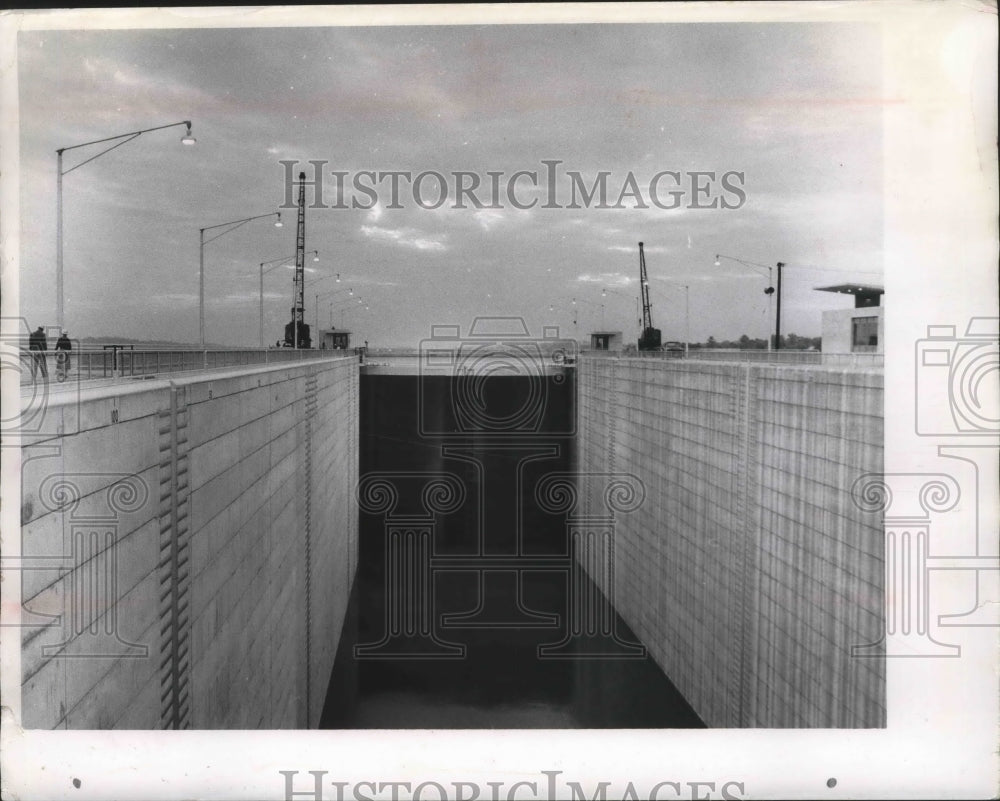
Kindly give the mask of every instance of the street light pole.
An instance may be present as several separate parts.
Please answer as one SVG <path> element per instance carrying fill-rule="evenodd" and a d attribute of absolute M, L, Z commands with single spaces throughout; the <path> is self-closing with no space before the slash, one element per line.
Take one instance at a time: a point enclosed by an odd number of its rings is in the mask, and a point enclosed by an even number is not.
<path fill-rule="evenodd" d="M 353 288 L 347 288 L 349 289 L 330 290 L 320 293 L 316 293 L 317 305 L 320 298 L 332 297 L 345 292 L 353 298 L 354 296 Z M 318 313 L 318 304 L 317 306 L 317 315 Z M 317 318 L 317 327 L 318 325 L 318 316 Z M 335 301 L 331 301 L 332 305 Z M 331 320 L 331 327 L 333 324 Z"/>
<path fill-rule="evenodd" d="M 280 211 L 235 220 L 199 229 L 199 343 L 201 347 L 205 348 L 204 269 L 204 249 L 206 245 L 248 223 L 260 219 L 277 216 L 275 227 L 282 227 Z M 226 229 L 206 242 L 204 232 L 225 227 Z M 263 293 L 261 276 L 261 298 Z"/>
<path fill-rule="evenodd" d="M 290 256 L 275 259 L 260 263 L 259 309 L 260 319 L 260 347 L 263 348 L 264 308 L 263 278 L 264 274 L 273 270 L 282 262 L 286 262 L 295 258 L 294 254 Z M 314 256 L 313 261 L 318 263 L 319 259 L 318 250 L 309 251 Z M 324 279 L 320 278 L 314 284 Z M 268 266 L 267 270 L 263 269 Z"/>
<path fill-rule="evenodd" d="M 768 286 L 765 290 L 765 294 L 768 295 L 770 306 L 770 298 L 774 291 L 772 284 L 773 268 L 768 265 L 760 264 L 724 254 L 717 254 L 715 260 L 715 266 L 720 266 L 720 259 L 725 258 L 752 268 L 759 272 L 763 269 L 768 269 Z M 782 263 L 778 263 L 778 294 L 779 296 L 777 312 L 775 343 L 780 335 L 780 296 L 781 268 L 785 265 Z M 769 334 L 767 342 L 767 346 L 768 352 L 772 350 L 771 336 Z"/>
<path fill-rule="evenodd" d="M 63 165 L 63 150 L 59 149 L 57 153 L 57 222 L 56 245 L 57 249 L 56 260 L 57 308 L 57 324 L 61 332 L 64 327 L 64 284 L 63 261 Z"/>
<path fill-rule="evenodd" d="M 639 332 L 640 336 L 642 331 L 642 318 L 639 309 L 639 297 L 635 296 L 636 310 Z M 602 290 L 602 298 L 606 298 L 609 292 L 622 297 L 629 297 L 621 292 L 604 287 Z M 604 304 L 601 304 L 602 310 L 602 328 L 604 327 L 603 312 Z"/>
<path fill-rule="evenodd" d="M 61 331 L 64 327 L 64 264 L 63 241 L 63 176 L 146 133 L 152 132 L 182 125 L 186 126 L 186 132 L 181 140 L 184 145 L 193 145 L 196 141 L 191 132 L 191 120 L 144 129 L 57 149 L 56 221 L 57 225 L 56 240 L 56 280 L 57 302 L 57 324 Z M 63 152 L 97 144 L 111 142 L 116 140 L 122 140 L 67 170 L 63 170 Z"/>
<path fill-rule="evenodd" d="M 205 344 L 205 327 L 204 304 L 204 247 L 205 243 L 204 239 L 205 229 L 200 229 L 199 236 L 199 344 L 204 350 Z"/>
<path fill-rule="evenodd" d="M 689 285 L 683 285 L 685 290 L 685 334 L 684 351 L 686 357 L 688 352 L 690 336 L 689 321 Z"/>
<path fill-rule="evenodd" d="M 779 350 L 781 346 L 781 308 L 782 286 L 782 270 L 785 264 L 781 262 L 777 262 L 777 292 L 775 330 L 775 338 L 774 349 Z"/>
<path fill-rule="evenodd" d="M 335 310 L 340 312 L 341 328 L 344 326 L 344 316 L 348 310 L 358 310 L 364 303 L 363 299 L 357 298 L 357 305 L 350 303 Z M 333 302 L 331 302 L 331 315 L 333 311 L 332 306 Z M 367 306 L 364 307 L 367 311 Z"/>

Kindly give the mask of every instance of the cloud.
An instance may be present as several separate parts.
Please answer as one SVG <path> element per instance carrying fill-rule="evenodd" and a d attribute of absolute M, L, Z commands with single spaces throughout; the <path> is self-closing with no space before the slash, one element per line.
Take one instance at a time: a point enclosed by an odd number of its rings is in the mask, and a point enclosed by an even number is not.
<path fill-rule="evenodd" d="M 19 34 L 21 155 L 22 203 L 21 264 L 22 310 L 30 318 L 54 315 L 55 183 L 52 179 L 54 148 L 191 116 L 198 147 L 180 148 L 181 128 L 147 137 L 69 175 L 66 188 L 67 287 L 95 303 L 73 326 L 96 330 L 121 278 L 133 275 L 146 291 L 132 299 L 138 332 L 149 317 L 165 339 L 190 338 L 197 311 L 197 228 L 275 207 L 289 191 L 280 159 L 292 159 L 310 175 L 310 159 L 330 159 L 322 169 L 326 204 L 346 201 L 349 210 L 324 213 L 307 205 L 308 246 L 321 249 L 322 264 L 307 259 L 309 317 L 316 288 L 353 287 L 383 316 L 382 341 L 403 343 L 425 335 L 440 313 L 438 276 L 447 273 L 457 315 L 553 301 L 599 296 L 603 287 L 626 312 L 638 287 L 637 241 L 645 241 L 653 291 L 666 296 L 669 279 L 691 286 L 692 326 L 728 339 L 748 329 L 745 298 L 755 298 L 754 314 L 767 308 L 763 277 L 738 265 L 712 269 L 713 254 L 721 250 L 765 262 L 867 271 L 881 264 L 881 131 L 878 108 L 824 101 L 879 96 L 878 49 L 859 47 L 853 26 L 766 26 L 767 39 L 747 36 L 741 26 L 516 27 L 449 28 L 347 27 L 122 31 L 24 31 Z M 516 197 L 536 208 L 453 208 L 454 191 L 436 211 L 416 207 L 403 182 L 404 209 L 389 208 L 387 191 L 376 208 L 352 208 L 350 177 L 338 198 L 332 170 L 452 170 L 479 174 L 478 199 L 488 202 L 488 170 L 502 171 L 501 191 L 517 169 L 538 171 L 538 186 L 525 178 L 516 183 Z M 279 235 L 264 224 L 247 228 L 213 249 L 207 300 L 239 292 L 209 318 L 215 326 L 231 312 L 233 341 L 256 340 L 258 261 L 294 251 L 294 211 Z M 734 211 L 683 209 L 692 198 L 689 179 L 659 181 L 658 198 L 667 205 L 678 188 L 680 209 L 647 208 L 651 176 L 665 170 L 740 170 L 746 173 L 747 205 Z M 607 170 L 607 202 L 614 205 L 630 170 L 636 183 L 619 208 L 548 209 L 544 158 L 562 157 L 558 199 L 569 201 L 568 170 L 579 171 L 588 189 Z M 278 266 L 265 284 L 276 308 L 286 315 L 291 271 Z M 794 265 L 786 273 L 788 291 L 827 282 L 817 271 Z M 423 182 L 424 196 L 434 200 L 433 181 Z M 315 281 L 338 270 L 342 280 Z M 788 71 L 789 50 L 798 69 Z"/>
<path fill-rule="evenodd" d="M 198 303 L 198 297 L 197 293 L 170 293 L 158 292 L 158 293 L 147 295 L 146 299 L 150 304 L 174 307 L 179 305 L 184 306 L 192 306 Z"/>
<path fill-rule="evenodd" d="M 167 99 L 189 103 L 210 103 L 213 98 L 209 94 L 198 88 L 182 81 L 176 80 L 163 73 L 150 73 L 138 69 L 135 64 L 124 64 L 113 59 L 100 56 L 87 56 L 82 59 L 83 66 L 91 81 L 106 90 L 115 88 L 146 97 L 156 102 Z"/>
<path fill-rule="evenodd" d="M 214 298 L 210 297 L 206 299 L 206 305 L 211 305 L 215 306 L 233 304 L 244 304 L 255 303 L 259 301 L 259 293 L 256 291 L 233 291 Z M 265 292 L 265 299 L 269 297 L 277 298 L 283 296 L 274 294 L 269 295 Z"/>
<path fill-rule="evenodd" d="M 607 250 L 619 252 L 638 254 L 638 246 L 634 244 L 629 246 L 617 245 L 608 246 Z M 644 253 L 665 254 L 673 251 L 665 246 L 644 246 Z"/>
<path fill-rule="evenodd" d="M 392 229 L 371 225 L 362 225 L 361 232 L 366 236 L 373 239 L 392 242 L 407 247 L 419 250 L 444 251 L 448 249 L 447 245 L 441 239 L 427 236 L 417 229 L 409 227 Z"/>
<path fill-rule="evenodd" d="M 630 286 L 636 279 L 618 272 L 609 273 L 585 274 L 581 274 L 576 279 L 581 282 L 600 284 L 610 286 Z"/>
<path fill-rule="evenodd" d="M 482 228 L 487 231 L 496 225 L 505 221 L 505 216 L 501 211 L 492 209 L 484 209 L 475 212 L 473 216 Z"/>
<path fill-rule="evenodd" d="M 354 285 L 372 287 L 391 287 L 398 286 L 400 283 L 393 281 L 388 281 L 362 277 L 350 279 Z"/>

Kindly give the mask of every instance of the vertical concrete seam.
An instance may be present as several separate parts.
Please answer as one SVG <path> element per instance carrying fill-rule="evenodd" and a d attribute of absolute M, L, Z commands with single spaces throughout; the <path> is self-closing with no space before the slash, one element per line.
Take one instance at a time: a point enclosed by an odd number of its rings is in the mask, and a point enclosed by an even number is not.
<path fill-rule="evenodd" d="M 316 373 L 310 373 L 305 380 L 305 427 L 304 472 L 305 500 L 304 519 L 305 599 L 305 675 L 306 721 L 307 727 L 311 725 L 312 697 L 311 687 L 312 653 L 311 645 L 312 611 L 311 583 L 312 575 L 311 533 L 312 509 L 313 422 L 317 409 L 317 387 L 318 379 Z"/>
<path fill-rule="evenodd" d="M 619 437 L 619 424 L 622 428 L 621 435 L 626 436 L 626 408 L 620 400 L 621 394 L 618 390 L 618 364 L 616 359 L 612 365 L 612 380 L 609 394 L 612 412 L 609 429 L 609 443 L 608 476 L 615 475 L 618 459 L 617 448 Z M 591 576 L 595 583 L 601 582 L 600 589 L 609 599 L 612 604 L 619 604 L 620 599 L 613 595 L 613 588 L 605 584 L 602 578 L 595 571 Z M 626 371 L 625 375 L 631 376 L 632 371 Z M 614 555 L 612 547 L 612 564 Z"/>
<path fill-rule="evenodd" d="M 754 716 L 751 700 L 755 670 L 751 664 L 752 630 L 759 602 L 753 580 L 756 567 L 759 542 L 755 496 L 758 478 L 756 469 L 758 465 L 755 432 L 756 367 L 747 363 L 740 366 L 742 379 L 739 427 L 740 442 L 739 503 L 739 520 L 741 524 L 742 552 L 738 567 L 739 607 L 741 614 L 739 625 L 739 659 L 740 663 L 739 708 L 739 726 L 751 727 Z"/>
<path fill-rule="evenodd" d="M 187 456 L 187 411 L 183 391 L 171 382 L 169 393 L 169 408 L 158 413 L 160 488 L 160 558 L 159 562 L 161 659 L 160 664 L 161 694 L 161 727 L 177 729 L 190 727 L 190 697 L 189 676 L 191 663 L 189 594 L 191 568 L 190 559 L 188 500 L 189 492 Z"/>
<path fill-rule="evenodd" d="M 749 725 L 749 710 L 748 699 L 751 681 L 748 650 L 750 646 L 749 629 L 753 618 L 750 565 L 756 540 L 751 498 L 753 490 L 752 466 L 753 462 L 752 427 L 753 368 L 747 363 L 733 366 L 732 395 L 733 430 L 736 437 L 735 490 L 735 517 L 733 534 L 738 540 L 731 556 L 734 616 L 736 652 L 732 662 L 733 668 L 730 673 L 731 713 L 736 717 L 728 723 L 742 728 Z"/>
<path fill-rule="evenodd" d="M 160 704 L 160 723 L 163 728 L 172 728 L 174 695 L 173 694 L 172 645 L 174 624 L 173 617 L 173 584 L 174 536 L 177 516 L 175 483 L 176 473 L 175 468 L 176 458 L 174 412 L 175 394 L 171 386 L 168 408 L 158 413 L 159 486 L 159 521 L 160 527 L 158 572 L 159 584 L 159 614 L 161 647 L 159 669 L 161 693 Z"/>
<path fill-rule="evenodd" d="M 350 423 L 351 461 L 350 466 L 351 478 L 348 490 L 350 507 L 349 523 L 350 529 L 350 539 L 348 549 L 350 563 L 349 568 L 351 580 L 349 584 L 349 593 L 356 577 L 359 561 L 359 514 L 354 493 L 360 477 L 360 367 L 353 366 L 350 381 Z"/>
<path fill-rule="evenodd" d="M 611 364 L 607 411 L 608 417 L 608 473 L 614 473 L 616 461 L 616 438 L 618 406 L 616 402 L 617 394 L 616 390 L 617 380 L 617 358 Z"/>
<path fill-rule="evenodd" d="M 175 524 L 177 548 L 176 591 L 177 604 L 176 621 L 176 644 L 175 679 L 177 691 L 177 712 L 178 728 L 191 728 L 191 685 L 190 678 L 192 661 L 191 644 L 191 590 L 193 567 L 191 563 L 191 539 L 189 505 L 190 491 L 188 461 L 188 427 L 189 411 L 186 402 L 186 390 L 178 387 L 174 405 L 175 445 L 176 458 L 174 462 L 175 475 L 173 484 L 176 496 L 174 504 L 176 511 Z"/>

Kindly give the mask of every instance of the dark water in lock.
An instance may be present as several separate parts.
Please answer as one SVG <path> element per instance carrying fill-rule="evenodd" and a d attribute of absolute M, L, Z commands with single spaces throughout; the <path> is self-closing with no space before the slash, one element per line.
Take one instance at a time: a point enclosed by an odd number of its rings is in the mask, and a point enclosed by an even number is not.
<path fill-rule="evenodd" d="M 544 377 L 494 377 L 481 382 L 447 376 L 361 375 L 360 475 L 376 482 L 359 517 L 359 566 L 321 720 L 320 728 L 702 728 L 702 722 L 613 611 L 614 625 L 588 638 L 569 636 L 584 620 L 569 591 L 604 601 L 589 578 L 572 575 L 565 515 L 537 503 L 534 490 L 545 476 L 573 470 L 575 450 L 572 372 Z M 394 504 L 384 505 L 388 496 L 378 484 L 395 492 Z"/>

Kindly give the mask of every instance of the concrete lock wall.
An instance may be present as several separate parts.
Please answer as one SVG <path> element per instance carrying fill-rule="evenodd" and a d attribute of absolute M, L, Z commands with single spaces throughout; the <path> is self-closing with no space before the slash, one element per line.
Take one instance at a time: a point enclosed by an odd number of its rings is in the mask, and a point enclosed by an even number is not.
<path fill-rule="evenodd" d="M 709 727 L 876 727 L 885 725 L 885 660 L 851 657 L 851 646 L 878 643 L 882 633 L 884 548 L 881 519 L 858 508 L 849 497 L 853 482 L 864 473 L 883 471 L 883 375 L 874 371 L 669 360 L 585 357 L 579 361 L 579 470 L 594 473 L 632 473 L 643 481 L 647 497 L 636 511 L 615 515 L 614 589 L 595 572 L 591 573 L 654 658 Z M 590 497 L 588 514 L 601 514 L 600 498 Z"/>
<path fill-rule="evenodd" d="M 357 562 L 357 516 L 353 494 L 357 479 L 358 363 L 346 357 L 297 364 L 204 373 L 173 381 L 153 380 L 59 394 L 46 411 L 47 428 L 62 436 L 41 437 L 22 451 L 22 536 L 23 570 L 22 702 L 24 726 L 31 728 L 274 728 L 314 726 L 318 723 Z"/>

